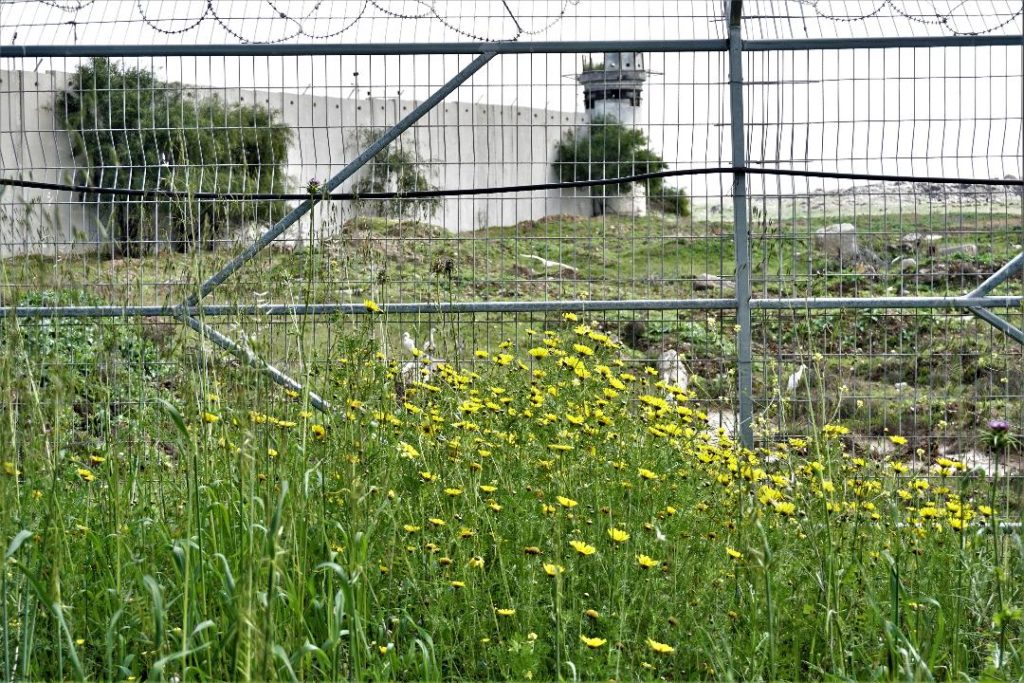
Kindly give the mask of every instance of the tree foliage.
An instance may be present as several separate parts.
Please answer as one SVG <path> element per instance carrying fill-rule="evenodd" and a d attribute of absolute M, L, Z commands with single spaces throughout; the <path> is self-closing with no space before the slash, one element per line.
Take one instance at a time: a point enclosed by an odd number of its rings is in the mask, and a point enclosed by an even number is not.
<path fill-rule="evenodd" d="M 286 191 L 285 163 L 292 132 L 270 109 L 256 105 L 228 104 L 216 97 L 199 98 L 182 84 L 161 81 L 149 70 L 125 67 L 106 58 L 95 58 L 75 71 L 68 89 L 58 96 L 56 112 L 71 134 L 73 151 L 88 167 L 87 182 L 92 186 L 181 192 L 190 195 L 199 192 L 236 193 L 277 193 Z M 141 253 L 156 240 L 168 242 L 183 250 L 195 245 L 207 245 L 240 224 L 258 221 L 274 221 L 286 213 L 284 201 L 219 200 L 128 198 L 116 195 L 90 197 L 98 204 L 110 237 L 123 254 Z"/>
<path fill-rule="evenodd" d="M 357 198 L 354 203 L 358 210 L 367 214 L 390 218 L 428 218 L 434 215 L 440 207 L 442 201 L 436 197 L 403 197 L 406 193 L 431 191 L 438 189 L 426 176 L 426 165 L 414 151 L 403 145 L 397 140 L 383 149 L 367 163 L 361 176 L 353 185 L 352 190 L 356 195 L 393 192 L 399 196 L 389 199 L 375 199 Z M 376 129 L 365 129 L 358 132 L 356 137 L 359 148 L 366 148 L 380 137 L 384 131 Z"/>
<path fill-rule="evenodd" d="M 601 180 L 651 173 L 666 169 L 667 165 L 659 156 L 648 148 L 648 140 L 642 131 L 624 126 L 612 117 L 595 116 L 585 132 L 569 132 L 557 145 L 554 166 L 561 182 Z M 683 190 L 666 186 L 660 177 L 643 181 L 652 205 L 660 210 L 681 215 L 689 215 L 689 200 Z M 593 193 L 598 196 L 622 194 L 629 191 L 631 183 L 596 186 Z"/>

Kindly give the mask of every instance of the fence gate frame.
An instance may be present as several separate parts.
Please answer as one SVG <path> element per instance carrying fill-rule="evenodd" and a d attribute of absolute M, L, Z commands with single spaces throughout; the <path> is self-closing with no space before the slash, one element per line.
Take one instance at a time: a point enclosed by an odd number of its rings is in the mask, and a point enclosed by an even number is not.
<path fill-rule="evenodd" d="M 310 404 L 323 413 L 333 409 L 328 401 L 217 330 L 204 318 L 240 314 L 278 316 L 350 314 L 368 314 L 359 304 L 315 304 L 203 305 L 202 300 L 321 202 L 339 199 L 330 193 L 499 54 L 558 54 L 625 51 L 642 52 L 727 52 L 732 166 L 669 173 L 664 175 L 732 174 L 736 296 L 709 299 L 561 300 L 493 302 L 484 301 L 383 304 L 385 313 L 422 314 L 632 311 L 733 310 L 737 317 L 737 435 L 743 447 L 754 447 L 752 377 L 752 312 L 758 310 L 927 309 L 965 309 L 1024 347 L 1024 331 L 990 309 L 1024 307 L 1024 296 L 994 296 L 991 291 L 1024 268 L 1024 249 L 975 288 L 962 296 L 944 296 L 752 298 L 747 178 L 750 174 L 874 181 L 914 180 L 934 183 L 1024 187 L 1024 180 L 973 179 L 876 174 L 815 172 L 748 167 L 745 145 L 743 56 L 747 52 L 876 48 L 1024 46 L 1024 35 L 955 35 L 916 37 L 778 39 L 744 41 L 742 34 L 744 0 L 724 0 L 723 17 L 728 30 L 727 39 L 689 40 L 607 40 L 603 41 L 367 44 L 272 44 L 253 43 L 197 46 L 99 45 L 0 46 L 0 58 L 155 57 L 212 57 L 473 54 L 473 60 L 325 182 L 321 194 L 308 197 L 201 284 L 194 293 L 175 306 L 0 306 L 0 316 L 21 318 L 172 317 L 286 388 L 308 392 Z M 547 184 L 543 188 L 616 184 L 645 176 Z M 43 186 L 47 185 L 4 178 L 0 185 Z M 446 192 L 450 195 L 473 194 L 473 190 Z M 81 191 L 95 188 L 71 186 L 64 188 Z"/>

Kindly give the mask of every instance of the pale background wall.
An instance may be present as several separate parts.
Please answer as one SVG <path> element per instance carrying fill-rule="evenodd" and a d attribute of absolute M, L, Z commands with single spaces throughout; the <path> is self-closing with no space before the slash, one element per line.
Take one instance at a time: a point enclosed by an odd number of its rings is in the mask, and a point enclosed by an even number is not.
<path fill-rule="evenodd" d="M 557 140 L 586 122 L 583 114 L 522 107 L 458 102 L 458 91 L 403 136 L 403 144 L 414 144 L 432 183 L 440 188 L 491 187 L 555 181 L 552 161 Z M 416 102 L 395 98 L 350 99 L 256 90 L 217 91 L 226 100 L 262 104 L 278 111 L 295 133 L 287 168 L 295 191 L 302 191 L 309 178 L 327 179 L 358 154 L 357 134 L 360 129 L 388 127 L 411 110 Z M 82 168 L 72 156 L 69 136 L 61 127 L 53 110 L 54 96 L 67 84 L 70 75 L 58 72 L 0 71 L 0 163 L 5 177 L 69 184 Z M 0 257 L 20 253 L 52 253 L 96 248 L 104 244 L 104 231 L 95 209 L 70 193 L 0 187 Z M 508 225 L 553 214 L 592 215 L 594 203 L 583 193 L 552 190 L 446 199 L 430 221 L 456 233 L 491 225 Z M 317 226 L 318 231 L 331 229 L 355 215 L 346 203 L 328 226 Z M 296 239 L 308 233 L 308 225 L 300 225 L 283 238 Z M 355 178 L 341 187 L 347 190 Z"/>

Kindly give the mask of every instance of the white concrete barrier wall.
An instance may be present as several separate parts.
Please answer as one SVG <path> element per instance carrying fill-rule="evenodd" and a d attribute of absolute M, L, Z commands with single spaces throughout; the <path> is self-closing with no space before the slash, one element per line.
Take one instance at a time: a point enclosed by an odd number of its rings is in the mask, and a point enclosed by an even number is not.
<path fill-rule="evenodd" d="M 413 144 L 431 183 L 442 189 L 490 187 L 543 183 L 556 180 L 552 165 L 556 143 L 565 133 L 586 123 L 583 114 L 526 108 L 462 103 L 457 92 L 402 136 L 402 145 Z M 295 133 L 288 157 L 289 187 L 301 192 L 310 178 L 327 179 L 357 155 L 360 131 L 391 126 L 414 108 L 416 102 L 394 98 L 343 99 L 274 91 L 217 89 L 216 94 L 226 101 L 262 104 L 276 110 Z M 0 71 L 0 164 L 4 177 L 62 183 L 85 180 L 85 168 L 72 157 L 69 134 L 62 129 L 53 109 L 56 94 L 68 84 L 70 74 L 51 72 Z M 71 193 L 7 187 L 0 190 L 0 256 L 28 253 L 56 253 L 103 248 L 109 244 L 96 209 Z M 591 216 L 594 208 L 588 192 L 551 190 L 506 194 L 446 198 L 430 222 L 456 233 L 559 214 Z M 356 214 L 349 202 L 338 211 L 324 212 L 329 221 L 315 227 L 318 234 L 329 233 Z M 299 240 L 310 231 L 306 222 L 282 236 L 287 240 Z M 347 191 L 358 179 L 358 175 L 340 188 Z M 250 226 L 250 233 L 269 226 Z"/>

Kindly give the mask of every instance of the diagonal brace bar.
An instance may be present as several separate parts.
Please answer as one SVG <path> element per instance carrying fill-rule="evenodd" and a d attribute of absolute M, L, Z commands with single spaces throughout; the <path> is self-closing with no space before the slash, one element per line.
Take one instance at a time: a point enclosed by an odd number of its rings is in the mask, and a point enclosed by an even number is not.
<path fill-rule="evenodd" d="M 1024 251 L 1022 251 L 968 294 L 967 297 L 978 297 L 987 295 L 990 291 L 1004 282 L 1018 271 L 1024 268 Z"/>
<path fill-rule="evenodd" d="M 276 383 L 281 386 L 294 391 L 302 391 L 302 385 L 295 380 L 260 358 L 253 352 L 243 347 L 205 323 L 192 316 L 186 316 L 182 319 L 191 328 L 207 338 L 221 348 L 227 351 L 249 366 L 263 371 Z M 316 393 L 309 390 L 308 394 L 310 405 L 322 413 L 328 412 L 331 408 L 330 403 Z"/>
<path fill-rule="evenodd" d="M 995 288 L 1024 268 L 1024 251 L 1022 251 L 984 281 L 967 295 L 968 299 L 986 296 Z M 1024 332 L 1008 321 L 982 306 L 971 306 L 967 309 L 975 316 L 991 325 L 1024 346 Z"/>
<path fill-rule="evenodd" d="M 979 319 L 983 320 L 1024 346 L 1024 331 L 1018 328 L 1008 321 L 997 315 L 985 308 L 977 307 L 969 307 L 968 310 Z"/>
<path fill-rule="evenodd" d="M 315 206 L 320 200 L 315 197 L 310 197 L 295 208 L 201 285 L 198 291 L 189 297 L 176 308 L 175 315 L 190 327 L 251 366 L 261 369 L 277 384 L 296 391 L 304 389 L 301 384 L 269 363 L 259 358 L 187 311 L 221 284 Z M 440 103 L 446 97 L 492 59 L 496 52 L 485 52 L 477 57 L 468 65 L 366 149 L 324 184 L 323 194 L 329 193 L 354 174 L 401 134 Z M 330 404 L 316 393 L 309 392 L 310 403 L 321 412 L 329 412 Z"/>
<path fill-rule="evenodd" d="M 324 194 L 331 192 L 354 174 L 401 134 L 440 103 L 446 97 L 487 63 L 495 56 L 496 52 L 485 52 L 477 57 L 443 86 L 387 131 L 340 171 L 325 183 L 322 189 Z M 314 207 L 321 200 L 316 197 L 311 197 L 297 206 L 249 246 L 203 283 L 198 292 L 189 297 L 185 305 L 194 305 L 212 291 Z"/>

